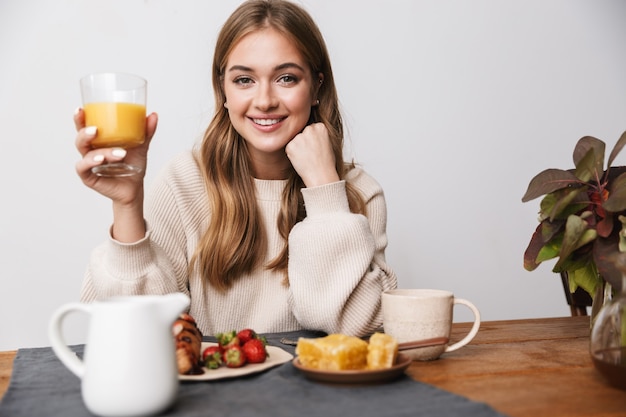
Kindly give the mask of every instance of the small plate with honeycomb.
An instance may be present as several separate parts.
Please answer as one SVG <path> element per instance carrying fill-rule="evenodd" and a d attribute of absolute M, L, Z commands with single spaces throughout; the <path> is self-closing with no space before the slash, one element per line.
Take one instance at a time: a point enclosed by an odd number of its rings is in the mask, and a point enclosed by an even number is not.
<path fill-rule="evenodd" d="M 371 384 L 388 382 L 397 379 L 402 376 L 412 361 L 409 357 L 399 352 L 396 358 L 395 364 L 389 368 L 372 370 L 345 370 L 335 371 L 315 369 L 303 366 L 299 361 L 297 357 L 292 361 L 293 366 L 304 374 L 308 379 L 320 382 L 340 384 Z"/>

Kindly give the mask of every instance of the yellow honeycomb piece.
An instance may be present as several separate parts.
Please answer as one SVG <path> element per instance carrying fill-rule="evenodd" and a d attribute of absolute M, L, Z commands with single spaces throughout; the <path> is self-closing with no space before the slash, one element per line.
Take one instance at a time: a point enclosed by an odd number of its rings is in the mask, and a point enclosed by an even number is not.
<path fill-rule="evenodd" d="M 308 338 L 300 338 L 296 347 L 296 352 L 300 362 L 303 366 L 315 369 L 336 371 L 343 370 L 361 370 L 367 368 L 368 343 L 357 337 L 340 334 L 331 334 L 324 337 L 312 339 Z"/>
<path fill-rule="evenodd" d="M 389 335 L 381 333 L 375 333 L 370 337 L 369 341 L 367 357 L 367 369 L 386 369 L 391 367 L 394 365 L 398 351 L 398 343 L 396 339 Z"/>

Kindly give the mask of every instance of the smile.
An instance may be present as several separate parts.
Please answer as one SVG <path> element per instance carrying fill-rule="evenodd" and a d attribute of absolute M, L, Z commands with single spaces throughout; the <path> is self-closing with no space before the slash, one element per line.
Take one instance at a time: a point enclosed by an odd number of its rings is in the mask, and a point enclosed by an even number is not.
<path fill-rule="evenodd" d="M 278 123 L 285 119 L 284 118 L 276 119 L 259 119 L 253 118 L 255 119 L 252 119 L 254 123 L 259 125 L 266 126 L 270 126 Z"/>

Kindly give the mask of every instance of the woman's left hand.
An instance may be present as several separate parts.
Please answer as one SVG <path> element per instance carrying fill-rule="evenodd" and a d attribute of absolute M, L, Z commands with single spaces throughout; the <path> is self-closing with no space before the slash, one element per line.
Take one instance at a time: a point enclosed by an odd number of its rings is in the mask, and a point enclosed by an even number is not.
<path fill-rule="evenodd" d="M 327 129 L 323 123 L 315 123 L 305 127 L 302 132 L 294 137 L 286 146 L 285 151 L 293 166 L 308 188 L 339 181 L 339 176 L 336 169 L 334 153 L 330 141 Z"/>

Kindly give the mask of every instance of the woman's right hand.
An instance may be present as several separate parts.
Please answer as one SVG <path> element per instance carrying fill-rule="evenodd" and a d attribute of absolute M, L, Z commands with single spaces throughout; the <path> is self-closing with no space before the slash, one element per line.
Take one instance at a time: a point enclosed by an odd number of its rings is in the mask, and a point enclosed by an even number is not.
<path fill-rule="evenodd" d="M 85 126 L 84 109 L 78 109 L 74 115 L 74 122 L 77 130 L 76 147 L 83 158 L 76 163 L 76 170 L 83 183 L 88 187 L 111 199 L 115 203 L 122 205 L 132 205 L 138 203 L 137 199 L 143 197 L 143 183 L 147 162 L 147 154 L 150 143 L 157 127 L 158 117 L 155 112 L 146 117 L 146 134 L 144 144 L 127 150 L 120 148 L 104 148 L 96 149 L 92 147 L 91 143 L 97 135 L 97 129 L 93 126 Z M 143 170 L 139 174 L 126 177 L 102 177 L 93 173 L 91 169 L 106 162 L 117 162 L 122 160 L 140 167 Z"/>
<path fill-rule="evenodd" d="M 110 148 L 94 149 L 90 144 L 98 134 L 94 127 L 85 126 L 84 110 L 78 109 L 73 117 L 77 131 L 76 146 L 83 158 L 76 163 L 76 170 L 83 183 L 90 188 L 111 199 L 113 203 L 113 225 L 111 229 L 111 236 L 118 241 L 128 243 L 137 242 L 145 236 L 146 228 L 143 213 L 144 179 L 147 162 L 147 152 L 158 123 L 158 117 L 156 113 L 152 113 L 146 117 L 146 134 L 144 144 L 127 150 L 119 148 Z M 141 173 L 125 177 L 101 177 L 91 172 L 92 168 L 105 162 L 116 162 L 122 159 L 131 164 L 138 166 L 142 169 Z"/>

